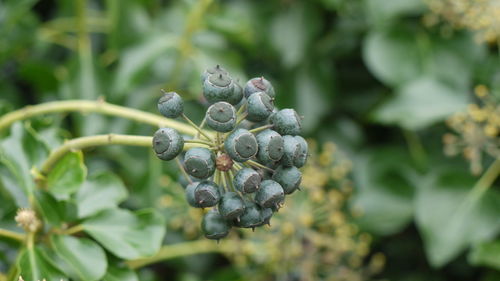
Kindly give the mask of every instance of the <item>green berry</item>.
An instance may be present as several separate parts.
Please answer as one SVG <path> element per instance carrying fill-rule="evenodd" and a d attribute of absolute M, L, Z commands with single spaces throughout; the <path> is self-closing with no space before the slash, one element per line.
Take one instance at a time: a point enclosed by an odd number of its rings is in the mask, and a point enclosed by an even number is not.
<path fill-rule="evenodd" d="M 184 139 L 180 135 L 175 129 L 167 128 L 161 128 L 154 133 L 152 144 L 153 142 L 153 148 L 158 158 L 165 161 L 172 160 L 182 152 L 184 145 Z"/>
<path fill-rule="evenodd" d="M 243 97 L 243 89 L 238 83 L 234 82 L 233 90 L 233 94 L 228 97 L 227 102 L 231 104 L 236 106 L 237 105 L 242 101 Z"/>
<path fill-rule="evenodd" d="M 280 166 L 275 171 L 273 175 L 272 179 L 280 184 L 284 190 L 285 194 L 290 194 L 299 188 L 302 179 L 302 175 L 300 171 L 295 166 L 288 167 Z"/>
<path fill-rule="evenodd" d="M 272 128 L 282 135 L 296 135 L 300 134 L 301 128 L 301 121 L 295 110 L 291 109 L 283 109 L 273 114 L 270 120 L 274 127 Z"/>
<path fill-rule="evenodd" d="M 234 84 L 232 79 L 229 75 L 222 73 L 218 72 L 208 76 L 205 80 L 203 84 L 203 93 L 208 102 L 212 104 L 221 101 L 226 101 L 230 99 L 234 92 Z"/>
<path fill-rule="evenodd" d="M 257 78 L 253 78 L 247 82 L 244 89 L 244 93 L 246 98 L 250 97 L 253 94 L 259 92 L 264 92 L 272 98 L 276 97 L 275 96 L 274 88 L 273 87 L 269 81 L 262 77 L 255 77 Z"/>
<path fill-rule="evenodd" d="M 284 145 L 282 136 L 273 130 L 268 129 L 259 133 L 256 137 L 259 149 L 258 150 L 257 159 L 261 162 L 266 164 L 278 162 L 282 158 L 284 151 Z"/>
<path fill-rule="evenodd" d="M 268 97 L 270 96 L 263 92 L 257 92 L 248 97 L 248 103 L 247 112 L 248 114 L 246 118 L 251 121 L 256 122 L 264 121 L 270 116 L 273 111 L 274 107 L 272 98 Z"/>
<path fill-rule="evenodd" d="M 210 75 L 215 74 L 221 74 L 228 75 L 228 72 L 219 65 L 217 65 L 215 66 L 207 69 L 202 73 L 201 78 L 202 83 L 206 82 L 205 81 Z"/>
<path fill-rule="evenodd" d="M 218 204 L 220 200 L 220 196 L 219 187 L 215 183 L 211 181 L 206 180 L 199 183 L 196 187 L 194 191 L 194 197 L 195 201 L 199 206 L 203 208 L 208 207 L 212 207 Z"/>
<path fill-rule="evenodd" d="M 231 228 L 228 222 L 223 218 L 221 214 L 214 209 L 212 209 L 203 216 L 201 227 L 203 232 L 206 238 L 211 239 L 218 240 L 227 236 Z"/>
<path fill-rule="evenodd" d="M 273 180 L 265 180 L 261 182 L 261 186 L 257 191 L 255 197 L 257 204 L 264 208 L 269 208 L 276 205 L 280 203 L 284 200 L 284 190 L 280 184 Z"/>
<path fill-rule="evenodd" d="M 306 164 L 308 155 L 308 145 L 306 141 L 303 137 L 299 136 L 295 136 L 295 138 L 298 142 L 300 147 L 300 152 L 298 156 L 295 160 L 293 165 L 299 168 L 302 167 Z"/>
<path fill-rule="evenodd" d="M 262 221 L 261 225 L 268 224 L 270 227 L 270 220 L 272 216 L 274 213 L 272 209 L 270 208 L 263 208 L 265 209 L 261 209 L 261 215 Z"/>
<path fill-rule="evenodd" d="M 226 192 L 222 197 L 219 203 L 218 208 L 219 212 L 225 219 L 229 220 L 234 219 L 238 219 L 244 211 L 245 206 L 243 201 L 238 193 L 232 192 Z"/>
<path fill-rule="evenodd" d="M 201 207 L 199 203 L 196 201 L 195 196 L 195 192 L 197 185 L 198 187 L 199 182 L 192 182 L 194 183 L 190 183 L 186 186 L 185 193 L 186 199 L 189 205 L 193 207 L 199 208 Z"/>
<path fill-rule="evenodd" d="M 164 116 L 168 118 L 176 118 L 182 114 L 183 112 L 183 101 L 181 97 L 175 92 L 165 92 L 158 102 L 158 109 L 160 113 Z"/>
<path fill-rule="evenodd" d="M 237 172 L 233 180 L 233 182 L 237 190 L 243 193 L 251 193 L 255 192 L 258 188 L 262 180 L 261 175 L 256 171 L 250 168 L 243 168 Z"/>
<path fill-rule="evenodd" d="M 201 179 L 205 179 L 213 175 L 215 168 L 215 155 L 207 148 L 196 147 L 188 150 L 185 155 L 184 160 L 184 164 L 186 172 L 190 175 L 196 178 Z"/>
<path fill-rule="evenodd" d="M 258 146 L 256 138 L 252 133 L 245 129 L 237 129 L 228 136 L 224 143 L 224 147 L 226 151 L 232 159 L 239 162 L 243 162 L 248 160 L 256 155 L 258 151 Z"/>
<path fill-rule="evenodd" d="M 240 215 L 240 220 L 236 222 L 236 226 L 246 228 L 252 228 L 252 229 L 261 225 L 262 225 L 263 219 L 261 212 L 261 208 L 256 204 L 253 202 L 249 201 L 245 201 L 245 209 L 241 216 Z"/>
<path fill-rule="evenodd" d="M 206 121 L 207 125 L 216 131 L 221 132 L 228 132 L 234 129 L 236 125 L 236 111 L 234 107 L 230 104 L 226 102 L 217 102 L 209 107 L 206 113 Z"/>
<path fill-rule="evenodd" d="M 287 135 L 288 136 L 283 136 L 284 148 L 284 153 L 282 158 L 281 159 L 280 163 L 284 166 L 293 166 L 301 154 L 301 148 L 300 144 L 297 139 L 293 136 Z"/>

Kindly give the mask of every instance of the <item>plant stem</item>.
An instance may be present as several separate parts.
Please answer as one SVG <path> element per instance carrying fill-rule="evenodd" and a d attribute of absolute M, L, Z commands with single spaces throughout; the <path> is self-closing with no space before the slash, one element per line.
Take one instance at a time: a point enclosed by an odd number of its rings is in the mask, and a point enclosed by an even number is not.
<path fill-rule="evenodd" d="M 201 130 L 203 129 L 206 123 L 206 117 L 204 117 L 199 127 Z M 195 136 L 195 138 L 199 138 L 200 136 L 200 135 L 199 131 L 198 131 Z"/>
<path fill-rule="evenodd" d="M 84 229 L 82 225 L 76 225 L 72 227 L 70 227 L 70 228 L 63 231 L 62 230 L 62 234 L 69 235 L 70 235 L 83 231 Z"/>
<path fill-rule="evenodd" d="M 488 168 L 474 186 L 469 192 L 463 202 L 460 208 L 467 209 L 471 206 L 473 206 L 476 201 L 479 200 L 490 187 L 500 174 L 500 158 L 497 158 Z"/>
<path fill-rule="evenodd" d="M 210 146 L 215 146 L 215 144 L 209 141 L 202 140 L 198 139 L 190 139 L 188 140 L 184 140 L 185 143 L 195 143 L 202 144 Z"/>
<path fill-rule="evenodd" d="M 23 242 L 26 238 L 26 236 L 24 234 L 0 228 L 0 236 L 3 237 L 9 238 L 16 241 Z"/>
<path fill-rule="evenodd" d="M 266 125 L 264 126 L 263 126 L 249 130 L 249 132 L 253 133 L 257 133 L 262 131 L 273 127 L 275 125 Z"/>
<path fill-rule="evenodd" d="M 96 113 L 120 117 L 128 119 L 158 127 L 169 127 L 175 129 L 181 133 L 193 136 L 195 135 L 197 131 L 186 124 L 157 115 L 142 111 L 107 103 L 101 100 L 97 101 L 87 100 L 68 100 L 66 101 L 59 101 L 43 103 L 38 105 L 31 105 L 4 115 L 0 119 L 0 131 L 8 127 L 14 122 L 30 118 L 36 116 L 52 113 L 67 112 Z"/>
<path fill-rule="evenodd" d="M 209 136 L 199 127 L 190 119 L 189 119 L 183 112 L 181 116 L 196 130 L 196 131 L 207 138 L 210 141 L 212 141 L 211 137 Z"/>
<path fill-rule="evenodd" d="M 238 119 L 237 117 L 236 125 L 238 125 L 247 117 L 248 113 L 246 112 L 244 113 L 240 116 L 239 117 Z"/>
<path fill-rule="evenodd" d="M 213 241 L 207 240 L 199 240 L 195 241 L 184 242 L 170 245 L 165 245 L 161 248 L 157 254 L 151 257 L 127 261 L 127 265 L 132 269 L 136 269 L 155 263 L 165 260 L 186 256 L 197 254 L 218 252 L 222 252 L 227 251 L 237 246 L 234 242 L 229 240 L 223 241 L 219 244 L 217 244 Z"/>
<path fill-rule="evenodd" d="M 226 191 L 230 191 L 226 180 L 226 176 L 225 172 L 219 171 L 222 184 L 221 185 L 224 192 L 225 193 Z"/>
<path fill-rule="evenodd" d="M 239 117 L 240 117 L 242 113 L 246 110 L 247 104 L 246 100 L 243 105 L 242 104 L 236 113 L 236 116 Z"/>
<path fill-rule="evenodd" d="M 274 170 L 257 162 L 250 160 L 248 160 L 245 162 L 252 166 L 263 169 L 267 170 L 271 172 L 274 172 Z"/>
<path fill-rule="evenodd" d="M 190 184 L 194 183 L 193 182 L 192 180 L 185 170 L 183 166 L 178 157 L 175 158 L 175 159 L 178 166 L 182 174 L 183 174 Z"/>

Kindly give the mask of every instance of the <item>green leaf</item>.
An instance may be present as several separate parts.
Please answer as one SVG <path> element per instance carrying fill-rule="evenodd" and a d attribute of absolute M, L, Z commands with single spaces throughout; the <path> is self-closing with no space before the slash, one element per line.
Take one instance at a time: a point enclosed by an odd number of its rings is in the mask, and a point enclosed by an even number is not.
<path fill-rule="evenodd" d="M 393 1 L 389 3 L 385 0 L 365 0 L 365 7 L 367 15 L 372 23 L 384 25 L 388 23 L 389 20 L 402 16 L 407 15 L 413 15 L 421 13 L 425 10 L 425 6 L 422 0 L 403 0 Z"/>
<path fill-rule="evenodd" d="M 400 88 L 396 95 L 377 109 L 374 113 L 374 118 L 381 123 L 393 124 L 397 124 L 408 129 L 417 130 L 442 120 L 456 112 L 465 109 L 467 102 L 467 93 L 454 90 L 436 79 L 428 77 L 424 77 L 413 81 Z"/>
<path fill-rule="evenodd" d="M 127 198 L 128 193 L 122 181 L 116 175 L 109 173 L 102 173 L 86 180 L 76 194 L 75 198 L 78 210 L 78 217 L 81 218 L 87 217 L 93 215 L 102 210 L 115 207 L 120 203 Z"/>
<path fill-rule="evenodd" d="M 353 198 L 353 206 L 362 210 L 363 216 L 360 217 L 358 221 L 362 228 L 368 231 L 381 235 L 389 235 L 398 232 L 411 221 L 413 213 L 413 202 L 414 187 L 411 182 L 410 177 L 411 167 L 407 164 L 410 160 L 408 155 L 402 149 L 394 148 L 380 148 L 365 153 L 357 159 L 353 165 L 357 168 L 353 170 L 357 191 Z"/>
<path fill-rule="evenodd" d="M 480 243 L 474 246 L 468 257 L 469 261 L 473 264 L 478 265 L 483 265 L 491 267 L 500 270 L 500 239 L 495 241 Z"/>
<path fill-rule="evenodd" d="M 110 265 L 108 268 L 106 275 L 103 277 L 103 281 L 139 281 L 137 275 L 133 270 L 128 267 L 124 266 Z"/>
<path fill-rule="evenodd" d="M 64 219 L 63 215 L 66 211 L 63 203 L 58 201 L 49 193 L 38 189 L 35 193 L 35 200 L 37 208 L 45 220 L 54 226 L 60 226 Z"/>
<path fill-rule="evenodd" d="M 67 199 L 69 196 L 77 191 L 83 183 L 85 179 L 87 171 L 83 159 L 83 154 L 80 150 L 76 152 L 69 152 L 57 163 L 47 176 L 47 182 L 48 190 L 58 199 Z"/>
<path fill-rule="evenodd" d="M 71 268 L 78 276 L 82 280 L 89 281 L 98 280 L 106 274 L 107 265 L 107 261 L 105 253 L 99 245 L 89 239 L 83 238 L 76 238 L 71 236 L 53 235 L 51 241 L 55 251 L 59 257 L 67 262 Z M 72 272 L 65 272 L 70 276 Z"/>
<path fill-rule="evenodd" d="M 104 247 L 116 256 L 126 259 L 133 259 L 153 255 L 159 250 L 165 234 L 165 227 L 164 218 L 153 210 L 143 210 L 135 213 L 122 209 L 107 209 L 88 219 L 83 222 L 84 230 L 95 239 Z"/>
<path fill-rule="evenodd" d="M 37 246 L 33 248 L 24 250 L 20 255 L 18 263 L 18 270 L 23 279 L 27 281 L 36 281 L 45 279 L 48 280 L 69 280 L 64 275 L 44 254 L 43 249 Z"/>
<path fill-rule="evenodd" d="M 483 196 L 475 198 L 471 190 L 476 180 L 466 172 L 458 169 L 440 169 L 436 167 L 432 174 L 422 179 L 417 193 L 415 206 L 416 210 L 416 222 L 423 239 L 427 256 L 431 264 L 435 267 L 443 266 L 457 256 L 470 245 L 493 238 L 500 229 L 500 192 L 489 189 Z"/>

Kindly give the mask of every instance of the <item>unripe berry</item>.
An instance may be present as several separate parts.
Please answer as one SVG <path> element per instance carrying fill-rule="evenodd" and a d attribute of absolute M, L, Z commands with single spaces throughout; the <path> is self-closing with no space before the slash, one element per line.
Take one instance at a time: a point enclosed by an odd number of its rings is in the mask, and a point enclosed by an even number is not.
<path fill-rule="evenodd" d="M 213 129 L 219 132 L 228 132 L 234 129 L 236 124 L 236 111 L 234 107 L 230 104 L 226 102 L 217 102 L 209 107 L 206 113 L 206 121 L 207 125 Z"/>
<path fill-rule="evenodd" d="M 212 207 L 218 204 L 220 197 L 219 187 L 215 183 L 211 181 L 206 180 L 199 183 L 196 187 L 194 191 L 194 195 L 195 201 L 199 206 L 203 208 L 208 207 Z"/>
<path fill-rule="evenodd" d="M 215 168 L 215 155 L 207 148 L 196 147 L 188 150 L 185 155 L 184 160 L 184 164 L 186 172 L 192 176 L 201 179 L 205 179 L 213 175 Z"/>
<path fill-rule="evenodd" d="M 233 183 L 237 190 L 243 193 L 251 193 L 255 192 L 258 188 L 262 180 L 261 175 L 256 171 L 250 168 L 243 168 L 237 172 L 234 178 Z"/>
<path fill-rule="evenodd" d="M 213 74 L 221 74 L 228 75 L 228 72 L 219 65 L 216 65 L 216 66 L 209 68 L 204 71 L 201 76 L 201 79 L 202 85 L 208 77 Z"/>
<path fill-rule="evenodd" d="M 256 136 L 257 142 L 259 147 L 257 157 L 259 161 L 265 164 L 274 163 L 278 161 L 282 158 L 284 151 L 284 144 L 282 136 L 275 131 L 268 129 L 261 132 Z"/>
<path fill-rule="evenodd" d="M 247 112 L 248 114 L 246 118 L 251 121 L 256 122 L 264 121 L 270 116 L 273 111 L 274 107 L 272 98 L 268 97 L 270 96 L 263 92 L 257 92 L 248 97 L 248 103 Z"/>
<path fill-rule="evenodd" d="M 196 201 L 195 196 L 195 192 L 197 185 L 198 187 L 199 182 L 192 182 L 194 183 L 190 183 L 186 186 L 185 193 L 186 199 L 189 205 L 193 207 L 200 208 L 201 208 L 200 204 Z"/>
<path fill-rule="evenodd" d="M 153 148 L 158 158 L 165 161 L 172 160 L 182 152 L 184 145 L 184 139 L 180 135 L 175 129 L 167 128 L 161 128 L 154 133 L 152 144 L 153 144 Z"/>
<path fill-rule="evenodd" d="M 262 225 L 263 220 L 261 212 L 261 208 L 256 204 L 253 202 L 249 201 L 245 201 L 245 209 L 241 216 L 240 215 L 240 220 L 235 223 L 236 226 L 246 228 L 252 228 L 252 229 L 261 225 Z"/>
<path fill-rule="evenodd" d="M 230 99 L 234 92 L 234 84 L 232 79 L 229 75 L 222 73 L 215 73 L 211 75 L 210 74 L 203 84 L 203 93 L 205 97 L 209 103 L 215 103 L 221 101 L 226 101 Z"/>
<path fill-rule="evenodd" d="M 224 218 L 228 220 L 235 219 L 239 219 L 240 215 L 244 212 L 245 207 L 242 198 L 237 193 L 233 192 L 226 192 L 222 197 L 219 203 L 218 208 L 219 212 Z"/>
<path fill-rule="evenodd" d="M 211 239 L 218 240 L 227 236 L 229 232 L 231 227 L 227 221 L 221 216 L 221 214 L 214 209 L 212 209 L 204 215 L 201 226 L 203 231 L 206 238 Z"/>
<path fill-rule="evenodd" d="M 258 151 L 258 146 L 257 141 L 255 137 L 252 133 L 247 130 L 243 129 L 237 129 L 232 133 L 228 136 L 224 143 L 224 147 L 226 151 L 232 159 L 239 162 L 243 162 L 248 160 L 256 155 Z"/>
<path fill-rule="evenodd" d="M 303 137 L 299 136 L 295 136 L 295 138 L 298 142 L 300 147 L 300 152 L 298 156 L 295 160 L 293 165 L 299 168 L 302 167 L 306 164 L 308 155 L 308 145 L 306 141 Z"/>
<path fill-rule="evenodd" d="M 158 102 L 158 109 L 160 113 L 164 116 L 168 118 L 176 118 L 182 114 L 183 112 L 183 101 L 181 97 L 175 92 L 165 92 Z"/>
<path fill-rule="evenodd" d="M 233 89 L 233 93 L 228 97 L 227 102 L 231 104 L 236 106 L 237 105 L 242 101 L 243 97 L 243 88 L 237 83 L 233 81 L 234 84 Z"/>
<path fill-rule="evenodd" d="M 293 136 L 287 135 L 288 136 L 283 136 L 284 146 L 284 153 L 280 163 L 284 166 L 293 166 L 299 157 L 301 153 L 301 148 L 299 143 L 297 139 Z"/>
<path fill-rule="evenodd" d="M 261 209 L 261 213 L 262 221 L 261 225 L 268 224 L 269 226 L 271 225 L 270 222 L 272 216 L 274 212 L 273 211 L 271 208 L 263 208 L 265 209 Z"/>
<path fill-rule="evenodd" d="M 265 208 L 269 208 L 276 205 L 280 203 L 284 200 L 284 190 L 280 184 L 273 180 L 265 180 L 261 182 L 261 185 L 255 196 L 255 200 L 261 207 Z"/>
<path fill-rule="evenodd" d="M 244 90 L 245 97 L 247 98 L 253 94 L 259 92 L 264 92 L 272 98 L 276 97 L 275 96 L 274 88 L 273 87 L 269 81 L 262 77 L 255 77 L 257 78 L 253 78 L 246 83 Z"/>
<path fill-rule="evenodd" d="M 300 171 L 295 166 L 287 167 L 281 166 L 274 172 L 272 179 L 279 183 L 282 187 L 285 193 L 286 194 L 290 194 L 299 188 L 302 179 L 302 175 Z"/>
<path fill-rule="evenodd" d="M 270 120 L 273 125 L 274 125 L 273 129 L 282 135 L 296 135 L 300 134 L 301 128 L 301 121 L 295 110 L 291 109 L 283 109 L 273 114 Z"/>

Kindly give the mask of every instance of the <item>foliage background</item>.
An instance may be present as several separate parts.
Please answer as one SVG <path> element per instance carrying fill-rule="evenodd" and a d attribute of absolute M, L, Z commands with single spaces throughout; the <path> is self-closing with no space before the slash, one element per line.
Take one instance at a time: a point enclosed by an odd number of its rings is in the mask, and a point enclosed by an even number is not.
<path fill-rule="evenodd" d="M 500 92 L 500 71 L 498 46 L 500 9 L 494 1 L 425 1 L 416 0 L 214 1 L 210 0 L 158 1 L 153 0 L 127 1 L 8 0 L 0 2 L 0 114 L 26 105 L 65 99 L 104 99 L 109 102 L 155 113 L 160 88 L 176 91 L 189 101 L 187 112 L 199 121 L 202 117 L 200 74 L 206 67 L 219 63 L 243 81 L 260 74 L 271 80 L 278 94 L 278 107 L 294 107 L 304 117 L 304 134 L 320 143 L 334 141 L 353 163 L 352 174 L 354 190 L 348 202 L 350 209 L 359 210 L 363 216 L 352 219 L 361 231 L 373 235 L 371 251 L 364 260 L 366 264 L 375 253 L 382 252 L 386 261 L 385 269 L 372 278 L 386 280 L 500 280 L 500 198 L 498 186 L 487 187 L 475 198 L 478 176 L 470 173 L 468 163 L 461 157 L 448 158 L 443 153 L 442 136 L 451 131 L 443 121 L 478 100 L 473 93 L 476 85 L 485 85 L 494 101 Z M 142 148 L 108 147 L 87 152 L 85 160 L 90 173 L 111 169 L 121 177 L 130 194 L 123 206 L 132 209 L 152 207 L 162 210 L 169 223 L 174 223 L 166 238 L 168 244 L 198 237 L 174 225 L 180 209 L 163 207 L 158 200 L 177 188 L 177 168 L 158 161 Z M 246 280 L 262 268 L 262 264 L 242 270 L 233 259 L 218 255 L 202 255 L 194 257 L 173 259 L 141 271 L 140 280 L 165 280 L 167 274 L 176 280 Z M 49 116 L 31 121 L 34 128 L 63 128 L 61 134 L 67 138 L 111 132 L 152 136 L 153 129 L 121 119 L 88 114 L 89 115 Z M 0 214 L 2 225 L 12 227 L 16 205 L 3 193 Z M 0 270 L 5 271 L 14 254 L 10 242 L 0 241 Z M 480 160 L 485 169 L 494 161 L 490 156 Z M 465 199 L 475 197 L 468 208 L 461 208 Z M 283 280 L 296 280 L 286 274 Z M 192 233 L 197 227 L 195 215 Z"/>

